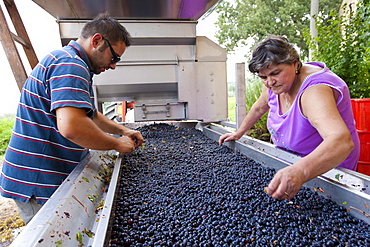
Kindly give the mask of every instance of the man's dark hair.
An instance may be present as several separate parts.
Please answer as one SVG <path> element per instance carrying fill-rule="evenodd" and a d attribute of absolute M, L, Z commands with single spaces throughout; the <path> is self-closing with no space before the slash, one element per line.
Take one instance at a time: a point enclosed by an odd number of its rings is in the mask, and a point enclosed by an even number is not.
<path fill-rule="evenodd" d="M 128 48 L 131 44 L 131 37 L 125 27 L 120 24 L 117 20 L 111 18 L 105 14 L 101 14 L 90 21 L 86 23 L 81 32 L 81 36 L 85 39 L 92 36 L 97 33 L 99 33 L 110 42 L 114 44 L 119 41 L 123 41 Z"/>

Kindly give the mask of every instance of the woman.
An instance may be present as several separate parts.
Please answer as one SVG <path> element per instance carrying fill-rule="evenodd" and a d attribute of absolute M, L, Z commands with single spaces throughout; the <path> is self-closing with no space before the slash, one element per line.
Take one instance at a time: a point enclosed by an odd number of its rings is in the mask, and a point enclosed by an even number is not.
<path fill-rule="evenodd" d="M 255 47 L 249 65 L 249 70 L 260 77 L 264 85 L 260 97 L 253 105 L 238 130 L 234 133 L 223 134 L 219 139 L 220 146 L 225 141 L 238 140 L 257 122 L 259 118 L 269 110 L 267 126 L 275 145 L 304 157 L 292 165 L 278 171 L 270 182 L 266 190 L 268 194 L 277 199 L 292 199 L 298 192 L 304 183 L 338 166 L 344 167 L 356 171 L 360 146 L 353 115 L 348 87 L 345 82 L 327 68 L 324 63 L 315 62 L 302 64 L 294 47 L 287 39 L 274 35 L 270 35 Z"/>

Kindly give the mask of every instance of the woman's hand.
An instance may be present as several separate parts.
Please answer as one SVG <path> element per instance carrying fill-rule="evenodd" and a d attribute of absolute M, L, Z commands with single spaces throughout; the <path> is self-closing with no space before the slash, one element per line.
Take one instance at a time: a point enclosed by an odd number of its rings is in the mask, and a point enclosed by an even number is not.
<path fill-rule="evenodd" d="M 304 182 L 306 182 L 305 178 L 304 173 L 301 169 L 296 167 L 293 165 L 284 168 L 278 171 L 265 189 L 267 193 L 276 199 L 284 199 L 289 200 L 293 198 L 298 192 L 302 186 Z"/>
<path fill-rule="evenodd" d="M 221 145 L 223 144 L 223 142 L 233 141 L 231 140 L 237 140 L 241 138 L 237 135 L 235 134 L 237 133 L 225 133 L 227 134 L 222 134 L 224 135 L 220 136 L 218 141 L 220 146 Z"/>

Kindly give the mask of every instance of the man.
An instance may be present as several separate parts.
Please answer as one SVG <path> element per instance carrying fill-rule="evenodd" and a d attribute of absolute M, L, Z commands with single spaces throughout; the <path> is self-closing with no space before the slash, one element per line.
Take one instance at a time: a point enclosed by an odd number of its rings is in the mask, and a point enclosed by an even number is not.
<path fill-rule="evenodd" d="M 101 15 L 84 25 L 81 35 L 76 41 L 72 41 L 60 50 L 54 51 L 47 55 L 34 69 L 26 81 L 22 91 L 13 132 L 5 157 L 2 172 L 0 178 L 0 192 L 2 196 L 14 199 L 19 209 L 21 217 L 27 224 L 79 162 L 84 158 L 89 149 L 100 150 L 115 150 L 121 153 L 129 153 L 144 142 L 140 132 L 129 129 L 110 120 L 95 109 L 94 96 L 92 88 L 92 79 L 94 74 L 99 74 L 109 69 L 115 69 L 117 62 L 130 44 L 130 35 L 122 25 L 105 15 Z M 124 135 L 118 138 L 109 134 Z"/>

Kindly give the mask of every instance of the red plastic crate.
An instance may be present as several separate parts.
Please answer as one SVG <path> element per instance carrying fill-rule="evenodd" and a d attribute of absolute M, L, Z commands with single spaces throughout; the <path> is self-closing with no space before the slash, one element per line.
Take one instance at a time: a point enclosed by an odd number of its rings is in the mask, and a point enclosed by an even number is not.
<path fill-rule="evenodd" d="M 370 176 L 370 162 L 359 161 L 358 163 L 357 172 Z"/>
<path fill-rule="evenodd" d="M 357 106 L 356 108 L 357 105 L 355 99 L 351 99 L 351 103 L 352 109 L 354 116 L 355 121 L 358 122 L 356 121 L 357 119 L 357 114 L 356 116 L 357 112 Z"/>
<path fill-rule="evenodd" d="M 360 131 L 370 131 L 370 98 L 365 98 L 361 99 L 351 99 L 351 103 L 354 115 L 354 118 L 356 122 L 356 129 Z"/>
<path fill-rule="evenodd" d="M 360 155 L 359 160 L 361 161 L 370 162 L 370 132 L 358 131 L 357 130 L 360 142 Z"/>

